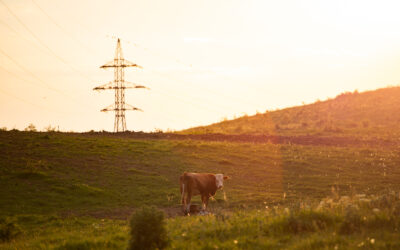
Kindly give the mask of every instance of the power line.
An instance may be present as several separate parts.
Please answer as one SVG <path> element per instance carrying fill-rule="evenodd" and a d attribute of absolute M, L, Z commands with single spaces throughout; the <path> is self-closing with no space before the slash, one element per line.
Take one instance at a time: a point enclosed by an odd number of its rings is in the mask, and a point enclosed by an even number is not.
<path fill-rule="evenodd" d="M 60 25 L 38 4 L 37 4 L 35 0 L 31 0 L 34 5 L 53 23 L 56 26 L 65 34 L 73 40 L 83 48 L 91 53 L 92 55 L 96 53 L 91 49 L 91 48 L 87 46 L 75 37 L 68 32 Z"/>
<path fill-rule="evenodd" d="M 34 82 L 29 80 L 25 79 L 18 75 L 0 66 L 0 69 L 6 72 L 16 78 L 22 81 L 23 82 L 29 83 L 29 84 L 37 86 L 37 83 Z M 51 90 L 54 91 L 54 89 L 50 88 L 49 89 L 47 85 L 46 88 Z"/>
<path fill-rule="evenodd" d="M 31 40 L 27 39 L 11 26 L 5 22 L 1 20 L 0 21 L 0 22 L 13 32 L 21 39 L 27 42 L 28 42 L 33 45 L 39 50 L 43 53 L 50 55 L 51 55 L 48 50 L 46 50 L 42 47 L 40 46 L 36 43 Z"/>
<path fill-rule="evenodd" d="M 50 89 L 59 93 L 62 93 L 63 95 L 63 92 L 59 90 L 54 88 L 49 85 L 44 81 L 38 77 L 32 72 L 19 63 L 10 56 L 4 51 L 0 48 L 0 53 L 7 57 L 10 60 L 16 65 L 24 71 L 28 73 L 34 78 L 49 89 Z"/>
<path fill-rule="evenodd" d="M 0 53 L 7 57 L 10 60 L 21 69 L 25 72 L 29 74 L 39 82 L 47 88 L 62 95 L 67 97 L 72 100 L 77 101 L 81 101 L 79 100 L 74 98 L 68 95 L 67 95 L 62 91 L 52 87 L 43 80 L 37 76 L 32 72 L 19 63 L 10 56 L 0 48 Z M 16 78 L 20 78 L 21 80 L 21 76 Z M 13 73 L 10 74 L 14 75 Z M 6 70 L 5 70 L 5 71 L 9 72 Z M 90 104 L 89 104 L 89 105 L 93 106 Z"/>
<path fill-rule="evenodd" d="M 90 80 L 90 81 L 94 81 L 92 79 L 76 69 L 65 60 L 61 57 L 59 56 L 36 35 L 17 15 L 7 6 L 3 0 L 0 0 L 0 1 L 6 8 L 11 15 L 28 31 L 41 45 L 45 48 L 55 57 L 60 61 L 71 68 L 74 71 L 83 77 Z"/>
<path fill-rule="evenodd" d="M 17 65 L 19 68 L 28 73 L 41 83 L 45 88 L 49 89 L 58 93 L 61 94 L 66 95 L 61 91 L 50 86 L 45 82 L 34 74 L 34 73 L 30 71 L 22 65 L 20 64 L 10 56 L 0 49 L 0 53 L 1 53 Z M 155 92 L 168 96 L 179 101 L 180 102 L 201 108 L 207 110 L 216 111 L 211 109 L 210 109 L 198 104 L 188 101 L 170 94 L 166 94 L 165 92 L 161 91 L 155 90 Z M 4 68 L 0 67 L 4 71 L 5 71 L 16 78 L 20 79 L 22 81 L 27 82 L 33 85 L 36 85 L 36 83 L 27 80 L 12 72 L 7 70 Z M 178 117 L 182 117 L 182 115 L 172 115 Z M 163 117 L 166 118 L 171 121 L 174 121 L 165 116 Z M 14 30 L 14 32 L 20 36 L 22 36 L 21 35 Z"/>
<path fill-rule="evenodd" d="M 165 59 L 166 58 L 173 58 L 175 62 L 186 67 L 191 70 L 195 69 L 192 64 L 189 64 L 182 61 L 176 58 L 169 56 L 162 55 L 162 54 L 157 52 L 157 53 L 146 47 L 139 45 L 138 43 L 123 39 L 126 43 L 131 44 L 136 47 L 141 48 L 149 53 Z M 203 90 L 204 91 L 215 94 L 221 96 L 228 97 L 226 98 L 234 99 L 239 102 L 248 104 L 256 106 L 260 105 L 237 97 L 227 95 L 218 91 L 207 89 L 209 88 L 202 88 Z M 174 78 L 176 81 L 176 78 L 170 74 L 160 72 L 155 70 L 150 70 L 158 74 L 167 76 L 170 78 Z M 211 70 L 210 69 L 209 73 L 213 74 L 218 77 L 221 77 Z M 237 80 L 226 76 L 222 78 L 226 78 L 229 80 L 234 81 Z M 115 39 L 115 36 L 107 36 L 113 39 Z M 197 87 L 197 85 L 191 84 L 193 86 Z M 182 84 L 182 86 L 186 86 L 186 84 Z"/>
<path fill-rule="evenodd" d="M 1 1 L 14 17 L 23 25 L 25 29 L 27 29 L 30 33 L 36 40 L 40 42 L 40 44 L 48 50 L 52 55 L 56 57 L 60 60 L 60 59 L 64 62 L 62 63 L 68 64 L 71 68 L 72 66 L 67 63 L 67 62 L 60 57 L 59 57 L 41 40 L 16 16 L 11 10 L 12 9 L 8 8 L 3 1 Z M 32 0 L 35 5 L 50 19 L 53 23 L 65 33 L 68 33 L 56 22 L 37 4 Z M 188 103 L 195 106 L 201 106 L 203 105 L 194 104 L 190 102 L 183 100 L 183 102 Z M 186 66 L 188 66 L 179 60 L 174 60 L 178 63 Z M 181 101 L 182 101 L 182 99 L 175 97 L 173 98 L 178 99 Z M 149 51 L 150 50 L 144 47 L 145 50 Z M 161 54 L 158 54 L 158 56 L 161 56 Z M 138 46 L 136 43 L 135 46 Z M 215 108 L 212 110 L 215 111 Z M 206 108 L 209 110 L 211 109 Z"/>
<path fill-rule="evenodd" d="M 0 88 L 0 92 L 1 92 L 5 95 L 9 97 L 10 96 L 24 103 L 38 107 L 41 109 L 43 109 L 54 113 L 69 114 L 67 115 L 74 114 L 76 113 L 63 112 L 63 111 L 49 109 L 48 106 L 44 106 L 40 105 L 37 104 L 26 100 L 10 93 L 5 91 L 1 89 Z"/>

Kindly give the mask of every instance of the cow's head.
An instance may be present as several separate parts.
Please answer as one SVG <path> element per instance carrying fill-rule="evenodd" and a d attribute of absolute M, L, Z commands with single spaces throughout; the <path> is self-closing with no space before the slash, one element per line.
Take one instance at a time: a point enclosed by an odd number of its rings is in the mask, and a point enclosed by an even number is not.
<path fill-rule="evenodd" d="M 230 178 L 227 176 L 222 175 L 224 174 L 215 174 L 216 181 L 216 185 L 218 189 L 221 189 L 223 186 L 223 181 Z"/>

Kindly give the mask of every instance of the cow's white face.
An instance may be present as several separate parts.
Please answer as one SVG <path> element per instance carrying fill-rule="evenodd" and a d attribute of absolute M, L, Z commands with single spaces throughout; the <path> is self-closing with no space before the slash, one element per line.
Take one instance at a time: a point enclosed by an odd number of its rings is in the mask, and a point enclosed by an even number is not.
<path fill-rule="evenodd" d="M 226 179 L 223 174 L 217 174 L 215 175 L 216 179 L 216 185 L 218 189 L 221 189 L 223 187 L 223 183 L 224 179 Z"/>

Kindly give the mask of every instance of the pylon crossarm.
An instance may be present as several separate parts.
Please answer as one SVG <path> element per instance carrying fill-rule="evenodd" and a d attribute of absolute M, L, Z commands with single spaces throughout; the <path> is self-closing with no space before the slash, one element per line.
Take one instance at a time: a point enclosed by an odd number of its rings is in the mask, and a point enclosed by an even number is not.
<path fill-rule="evenodd" d="M 122 59 L 121 61 L 122 65 L 120 66 L 125 67 L 135 67 L 142 68 L 142 67 L 136 64 L 125 59 Z"/>
<path fill-rule="evenodd" d="M 113 89 L 114 85 L 114 82 L 110 81 L 110 82 L 100 86 L 94 88 L 93 90 L 102 90 L 109 89 Z"/>
<path fill-rule="evenodd" d="M 125 81 L 124 82 L 125 88 L 140 88 L 149 89 L 148 87 L 141 85 L 140 85 L 133 83 Z"/>
<path fill-rule="evenodd" d="M 139 108 L 133 106 L 129 104 L 125 104 L 125 109 L 123 110 L 130 110 L 139 111 L 143 112 L 143 110 Z"/>
<path fill-rule="evenodd" d="M 114 59 L 103 65 L 99 68 L 114 68 L 114 80 L 100 86 L 95 87 L 93 90 L 102 90 L 113 89 L 115 93 L 115 103 L 109 106 L 102 109 L 101 112 L 106 112 L 111 111 L 115 112 L 114 128 L 114 132 L 121 132 L 126 131 L 126 126 L 125 111 L 129 111 L 131 110 L 138 111 L 142 111 L 141 109 L 125 103 L 125 89 L 131 89 L 148 88 L 142 85 L 124 81 L 124 71 L 126 67 L 134 67 L 143 68 L 136 64 L 124 59 L 120 42 L 120 39 L 118 39 Z"/>
<path fill-rule="evenodd" d="M 113 104 L 111 105 L 110 105 L 105 108 L 101 110 L 101 112 L 114 111 L 115 109 L 115 105 Z"/>
<path fill-rule="evenodd" d="M 113 60 L 101 66 L 100 68 L 105 68 L 122 67 L 135 67 L 142 68 L 142 67 L 136 64 L 124 59 L 120 59 L 118 60 Z"/>
<path fill-rule="evenodd" d="M 114 104 L 111 105 L 101 110 L 101 112 L 116 111 L 127 111 L 131 110 L 136 111 L 142 111 L 143 113 L 143 110 L 139 108 L 133 106 L 129 104 L 125 104 L 125 107 L 121 108 L 116 108 Z"/>
<path fill-rule="evenodd" d="M 114 89 L 131 89 L 135 88 L 137 89 L 141 88 L 148 89 L 150 89 L 146 87 L 146 86 L 134 84 L 134 83 L 123 81 L 124 85 L 122 86 L 118 86 L 117 83 L 113 82 L 110 82 L 100 86 L 93 88 L 93 90 L 97 90 L 97 91 L 101 90 Z"/>

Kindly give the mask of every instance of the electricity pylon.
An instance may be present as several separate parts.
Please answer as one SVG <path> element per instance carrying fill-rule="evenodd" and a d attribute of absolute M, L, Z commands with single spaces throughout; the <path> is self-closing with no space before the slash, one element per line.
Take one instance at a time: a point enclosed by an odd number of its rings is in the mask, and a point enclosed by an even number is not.
<path fill-rule="evenodd" d="M 124 79 L 124 69 L 127 67 L 137 67 L 142 68 L 138 65 L 128 61 L 123 58 L 122 50 L 119 37 L 118 39 L 115 54 L 114 60 L 109 62 L 99 68 L 114 68 L 114 80 L 108 83 L 94 88 L 93 90 L 98 90 L 115 89 L 115 103 L 101 110 L 101 112 L 115 111 L 114 132 L 124 132 L 126 129 L 125 110 L 133 110 L 142 111 L 142 110 L 126 103 L 125 102 L 125 89 L 136 88 L 147 88 L 141 85 L 137 85 L 133 83 L 127 82 Z"/>

